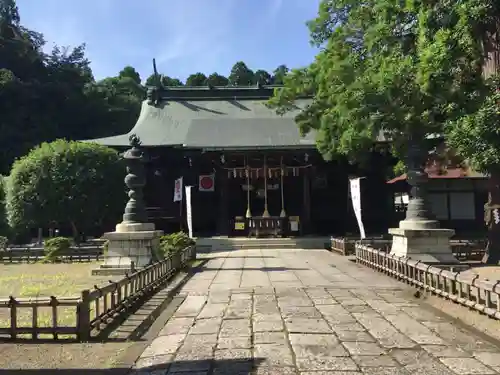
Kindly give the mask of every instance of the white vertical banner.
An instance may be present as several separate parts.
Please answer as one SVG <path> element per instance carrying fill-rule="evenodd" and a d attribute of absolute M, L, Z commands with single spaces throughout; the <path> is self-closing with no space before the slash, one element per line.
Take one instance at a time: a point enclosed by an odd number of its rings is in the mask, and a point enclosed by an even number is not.
<path fill-rule="evenodd" d="M 183 198 L 183 177 L 181 177 L 175 180 L 174 188 L 174 192 L 173 201 L 176 202 L 182 202 Z"/>
<path fill-rule="evenodd" d="M 192 214 L 192 209 L 191 196 L 192 186 L 185 186 L 186 209 L 186 216 L 188 228 L 188 233 L 190 238 L 193 238 Z"/>
<path fill-rule="evenodd" d="M 364 226 L 362 220 L 361 196 L 361 192 L 360 183 L 361 178 L 351 178 L 350 181 L 350 190 L 352 203 L 354 211 L 358 224 L 360 232 L 361 239 L 367 238 L 366 237 Z"/>

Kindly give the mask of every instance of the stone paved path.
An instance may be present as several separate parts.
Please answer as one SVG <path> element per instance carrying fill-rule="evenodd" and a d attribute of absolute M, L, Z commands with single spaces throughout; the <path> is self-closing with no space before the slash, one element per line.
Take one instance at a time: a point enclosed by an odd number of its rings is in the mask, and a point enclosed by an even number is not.
<path fill-rule="evenodd" d="M 474 374 L 500 374 L 500 349 L 423 306 L 411 297 L 412 289 L 407 289 L 404 284 L 351 262 L 344 257 L 321 250 L 266 250 L 211 252 L 200 256 L 210 258 L 203 270 L 195 275 L 181 291 L 188 296 L 159 335 L 144 352 L 136 364 L 135 374 L 247 375 L 252 374 L 350 375 L 361 374 L 419 374 L 423 375 Z"/>

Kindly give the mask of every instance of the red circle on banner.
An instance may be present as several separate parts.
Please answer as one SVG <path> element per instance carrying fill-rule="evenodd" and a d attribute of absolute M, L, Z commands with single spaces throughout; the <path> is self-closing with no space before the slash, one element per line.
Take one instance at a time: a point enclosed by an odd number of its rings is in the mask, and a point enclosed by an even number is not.
<path fill-rule="evenodd" d="M 213 180 L 212 178 L 208 176 L 205 176 L 200 179 L 200 185 L 202 189 L 207 190 L 211 189 L 213 186 Z"/>

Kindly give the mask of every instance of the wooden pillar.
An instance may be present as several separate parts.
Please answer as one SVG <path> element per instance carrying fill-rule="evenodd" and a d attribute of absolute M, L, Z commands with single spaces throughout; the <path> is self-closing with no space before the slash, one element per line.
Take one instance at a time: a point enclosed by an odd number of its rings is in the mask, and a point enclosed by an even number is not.
<path fill-rule="evenodd" d="M 264 211 L 262 215 L 264 217 L 269 217 L 270 215 L 268 209 L 268 194 L 267 181 L 268 175 L 267 162 L 267 158 L 265 154 L 264 157 Z"/>
<path fill-rule="evenodd" d="M 229 235 L 228 205 L 229 196 L 228 181 L 227 173 L 224 169 L 220 168 L 217 174 L 217 184 L 220 188 L 219 189 L 219 212 L 218 229 L 218 233 L 222 235 Z"/>
<path fill-rule="evenodd" d="M 283 156 L 281 156 L 280 163 L 280 180 L 281 200 L 281 210 L 280 217 L 284 218 L 285 217 L 286 217 L 285 203 L 284 194 L 284 173 Z"/>
<path fill-rule="evenodd" d="M 247 201 L 246 218 L 251 218 L 252 216 L 251 211 L 251 207 L 250 196 L 251 198 L 250 184 L 251 178 L 250 173 L 251 173 L 248 161 L 248 157 L 245 157 L 245 169 L 247 189 L 246 195 Z"/>
<path fill-rule="evenodd" d="M 303 212 L 302 225 L 302 229 L 307 231 L 309 229 L 311 220 L 311 207 L 310 184 L 310 168 L 304 168 L 303 179 Z"/>

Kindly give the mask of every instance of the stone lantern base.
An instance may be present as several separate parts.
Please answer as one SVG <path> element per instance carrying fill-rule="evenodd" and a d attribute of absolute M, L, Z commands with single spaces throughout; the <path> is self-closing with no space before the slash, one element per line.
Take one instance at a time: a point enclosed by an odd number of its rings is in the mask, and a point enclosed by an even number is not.
<path fill-rule="evenodd" d="M 108 248 L 107 252 L 104 256 L 104 262 L 99 268 L 92 270 L 92 275 L 123 275 L 145 267 L 152 263 L 154 259 L 154 255 L 159 248 L 160 238 L 164 231 L 156 230 L 154 224 L 150 223 L 121 223 L 116 226 L 116 231 L 105 233 L 102 237 L 108 241 Z"/>
<path fill-rule="evenodd" d="M 468 266 L 461 264 L 452 252 L 450 244 L 450 238 L 454 235 L 455 231 L 451 229 L 431 228 L 426 229 L 418 228 L 411 229 L 409 225 L 401 225 L 400 228 L 390 228 L 389 231 L 393 238 L 391 250 L 390 254 L 415 260 L 437 267 L 450 269 L 451 268 L 457 271 L 468 268 Z"/>

